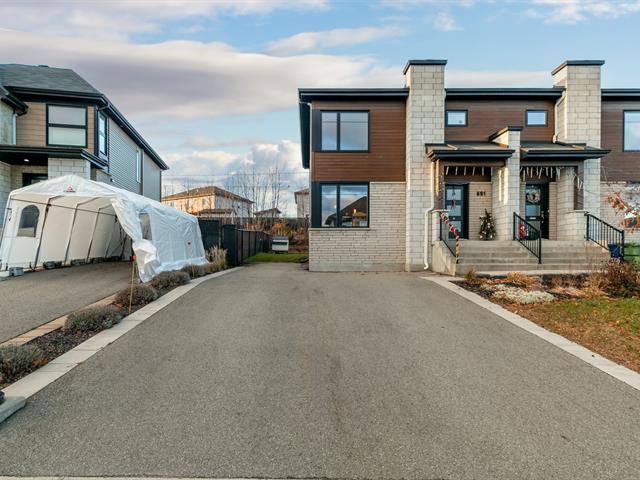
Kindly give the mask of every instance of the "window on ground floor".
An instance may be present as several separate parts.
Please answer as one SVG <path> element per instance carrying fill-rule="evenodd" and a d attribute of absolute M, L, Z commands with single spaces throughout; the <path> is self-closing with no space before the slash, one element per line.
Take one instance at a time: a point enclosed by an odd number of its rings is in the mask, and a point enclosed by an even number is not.
<path fill-rule="evenodd" d="M 624 151 L 640 151 L 640 111 L 624 111 Z"/>
<path fill-rule="evenodd" d="M 369 196 L 368 194 L 369 188 L 368 184 L 334 184 L 324 183 L 319 185 L 319 200 L 316 204 L 319 211 L 315 226 L 320 227 L 362 228 L 369 226 L 368 206 Z"/>

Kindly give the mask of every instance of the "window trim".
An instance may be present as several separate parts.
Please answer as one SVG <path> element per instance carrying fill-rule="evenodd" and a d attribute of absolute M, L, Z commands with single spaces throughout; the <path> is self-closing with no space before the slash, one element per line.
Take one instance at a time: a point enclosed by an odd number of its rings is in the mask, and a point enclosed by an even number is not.
<path fill-rule="evenodd" d="M 29 203 L 20 209 L 20 215 L 18 219 L 18 224 L 16 232 L 16 237 L 31 238 L 37 238 L 38 228 L 40 224 L 40 220 L 41 212 L 39 207 L 33 203 Z M 23 219 L 25 212 L 32 209 L 36 210 L 37 214 L 35 217 L 35 225 L 32 227 L 22 227 Z M 30 229 L 33 228 L 33 235 L 26 235 L 20 231 Z"/>
<path fill-rule="evenodd" d="M 446 109 L 445 112 L 445 127 L 460 128 L 468 127 L 468 109 Z M 450 124 L 448 121 L 448 112 L 464 113 L 465 117 L 465 123 L 463 124 Z"/>
<path fill-rule="evenodd" d="M 86 105 L 55 103 L 46 103 L 45 116 L 46 142 L 47 146 L 62 146 L 84 148 L 88 148 L 88 106 Z M 51 106 L 56 107 L 62 107 L 84 109 L 85 117 L 85 122 L 84 126 L 54 123 L 49 123 L 49 110 Z M 49 137 L 49 127 L 71 128 L 85 131 L 84 141 L 84 145 L 75 145 L 51 143 Z"/>
<path fill-rule="evenodd" d="M 528 127 L 548 127 L 549 123 L 549 111 L 544 109 L 527 109 L 525 112 L 525 126 Z M 535 124 L 529 123 L 528 116 L 529 112 L 533 113 L 537 113 L 544 112 L 545 116 L 545 123 L 543 124 Z"/>
<path fill-rule="evenodd" d="M 632 110 L 623 110 L 622 117 L 622 151 L 625 152 L 636 152 L 634 153 L 640 152 L 640 148 L 632 149 L 626 149 L 626 137 L 625 133 L 626 127 L 626 113 L 633 113 L 640 114 L 640 109 L 634 109 Z"/>
<path fill-rule="evenodd" d="M 96 144 L 95 142 L 97 155 L 104 157 L 108 159 L 109 155 L 109 144 L 108 140 L 109 136 L 109 126 L 108 119 L 107 115 L 102 112 L 96 108 L 96 130 L 95 134 Z M 103 153 L 100 149 L 100 117 L 104 118 L 105 128 L 105 150 Z"/>
<path fill-rule="evenodd" d="M 319 153 L 369 153 L 370 151 L 371 132 L 370 123 L 370 110 L 338 110 L 332 109 L 328 110 L 320 109 L 320 118 L 319 133 L 320 137 L 319 148 Z M 367 149 L 350 150 L 342 149 L 340 148 L 341 144 L 340 123 L 341 125 L 340 114 L 343 113 L 367 113 Z M 337 149 L 322 149 L 322 128 L 323 122 L 322 117 L 324 113 L 337 113 L 336 126 L 336 143 Z"/>
<path fill-rule="evenodd" d="M 371 228 L 371 222 L 370 201 L 371 197 L 370 182 L 366 181 L 320 181 L 318 182 L 313 182 L 312 188 L 311 211 L 311 228 L 325 229 L 364 230 Z M 344 227 L 340 225 L 332 226 L 321 226 L 322 185 L 336 186 L 336 214 L 340 211 L 340 186 L 367 186 L 367 227 L 356 226 Z M 335 216 L 338 223 L 340 222 L 339 215 Z"/>

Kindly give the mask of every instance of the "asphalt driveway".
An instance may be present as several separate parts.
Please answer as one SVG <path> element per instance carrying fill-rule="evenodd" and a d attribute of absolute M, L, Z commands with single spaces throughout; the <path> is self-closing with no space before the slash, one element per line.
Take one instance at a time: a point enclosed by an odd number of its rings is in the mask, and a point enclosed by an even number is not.
<path fill-rule="evenodd" d="M 640 393 L 571 356 L 432 283 L 408 274 L 309 274 L 296 265 L 263 264 L 205 282 L 31 399 L 26 408 L 0 426 L 0 475 L 148 476 L 246 478 L 507 479 L 640 479 Z"/>
<path fill-rule="evenodd" d="M 127 262 L 110 262 L 98 264 L 78 266 L 30 273 L 0 282 L 0 343 L 21 334 L 49 321 L 104 298 L 127 286 L 131 273 L 131 264 Z"/>

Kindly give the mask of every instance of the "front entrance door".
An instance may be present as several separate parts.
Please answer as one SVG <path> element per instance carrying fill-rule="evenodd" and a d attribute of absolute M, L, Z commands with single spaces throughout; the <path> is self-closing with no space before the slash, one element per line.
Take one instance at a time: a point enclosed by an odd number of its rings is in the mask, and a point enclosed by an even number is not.
<path fill-rule="evenodd" d="M 467 225 L 467 204 L 468 200 L 467 189 L 467 185 L 445 185 L 445 208 L 448 212 L 449 216 L 449 221 L 458 231 L 460 238 L 468 238 Z M 451 233 L 449 237 L 454 237 Z"/>
<path fill-rule="evenodd" d="M 549 224 L 548 226 L 549 214 L 548 194 L 549 192 L 548 183 L 543 183 L 539 184 L 526 184 L 525 191 L 525 220 L 540 231 L 542 238 L 548 239 L 549 235 Z"/>

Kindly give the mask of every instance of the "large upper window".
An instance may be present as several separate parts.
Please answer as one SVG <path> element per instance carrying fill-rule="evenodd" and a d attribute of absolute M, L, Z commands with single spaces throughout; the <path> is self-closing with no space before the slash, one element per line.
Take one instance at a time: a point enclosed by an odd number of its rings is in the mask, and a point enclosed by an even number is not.
<path fill-rule="evenodd" d="M 100 154 L 107 155 L 107 120 L 106 116 L 101 113 L 98 116 L 98 148 Z"/>
<path fill-rule="evenodd" d="M 462 127 L 467 126 L 467 110 L 446 110 L 446 126 L 455 126 Z"/>
<path fill-rule="evenodd" d="M 322 112 L 321 121 L 322 125 L 321 132 L 321 149 L 324 151 L 367 151 L 369 147 L 368 143 L 369 137 L 369 112 L 343 111 L 341 112 Z"/>
<path fill-rule="evenodd" d="M 86 147 L 87 133 L 86 125 L 87 120 L 85 107 L 47 105 L 47 143 L 50 145 Z"/>
<path fill-rule="evenodd" d="M 320 227 L 368 227 L 368 185 L 364 184 L 356 184 L 352 185 L 344 184 L 321 184 L 320 189 Z"/>
<path fill-rule="evenodd" d="M 547 126 L 547 110 L 526 110 L 526 126 Z"/>
<path fill-rule="evenodd" d="M 640 111 L 624 111 L 624 150 L 629 151 L 640 151 Z"/>

